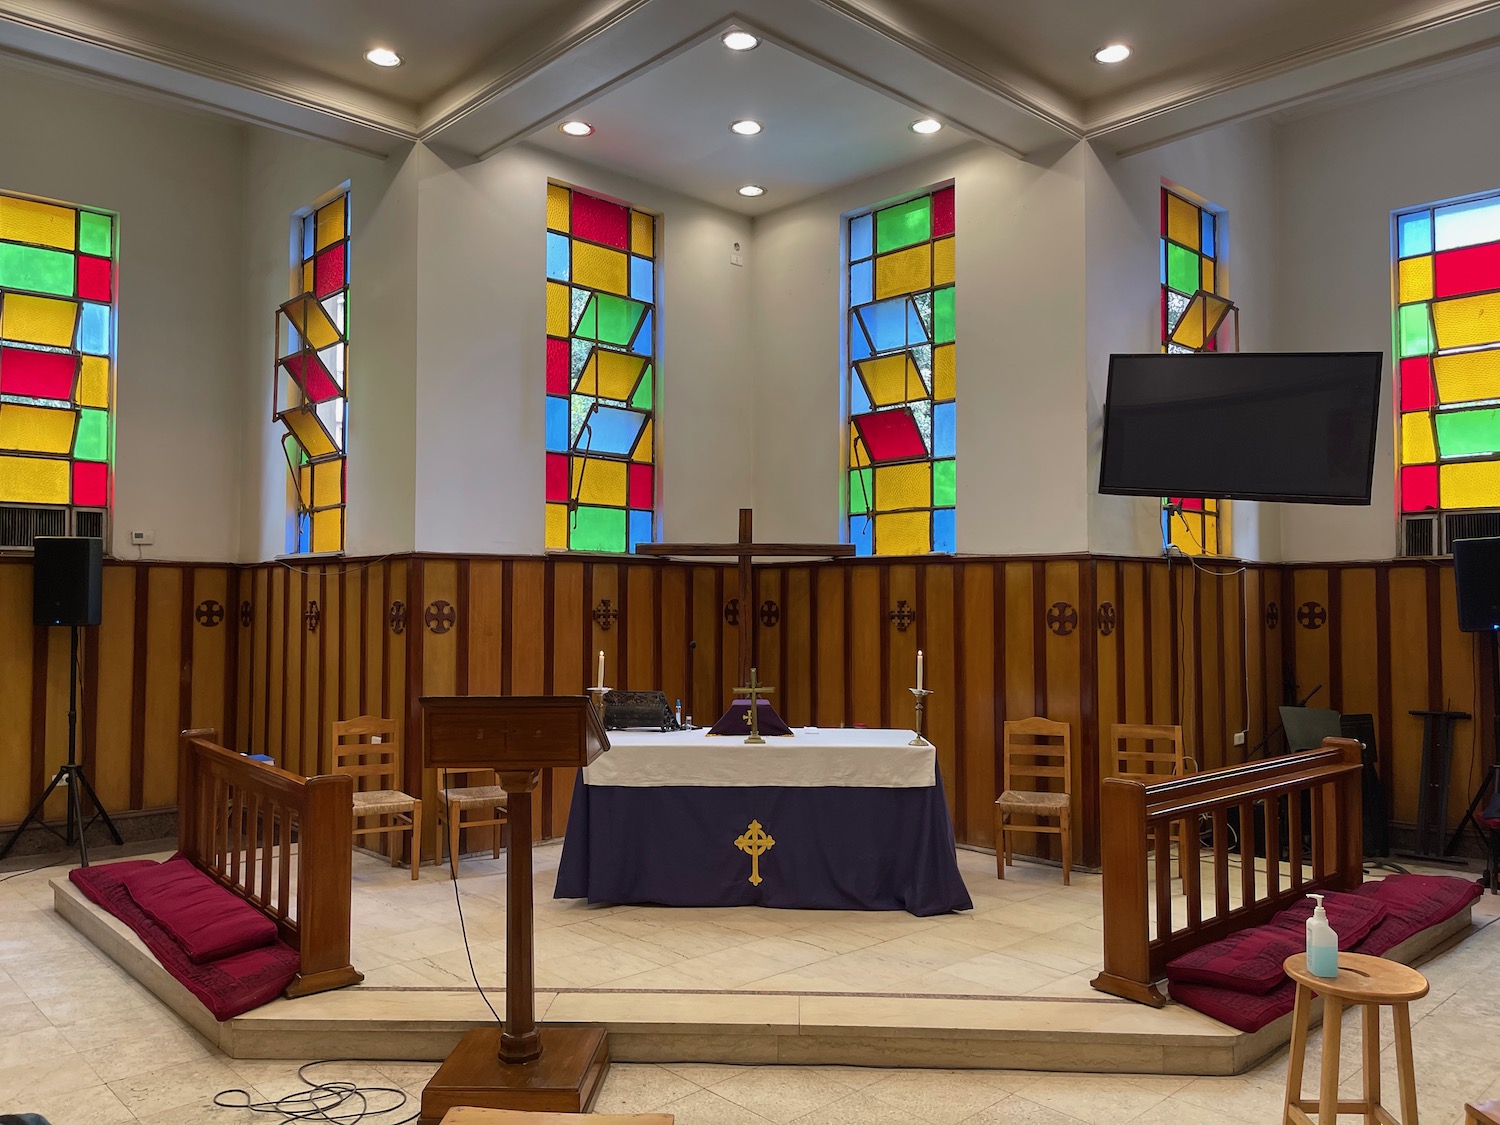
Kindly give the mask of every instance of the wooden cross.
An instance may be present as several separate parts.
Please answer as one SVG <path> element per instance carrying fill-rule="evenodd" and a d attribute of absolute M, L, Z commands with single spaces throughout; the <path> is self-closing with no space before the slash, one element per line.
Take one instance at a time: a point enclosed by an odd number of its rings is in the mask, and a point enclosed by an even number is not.
<path fill-rule="evenodd" d="M 738 642 L 738 683 L 749 683 L 754 649 L 754 630 L 759 616 L 755 613 L 752 569 L 753 557 L 805 557 L 822 558 L 855 556 L 856 550 L 852 544 L 754 543 L 752 509 L 742 507 L 739 511 L 739 533 L 737 542 L 730 544 L 641 544 L 636 549 L 637 554 L 648 556 L 697 557 L 731 557 L 737 560 L 739 598 L 742 604 Z"/>

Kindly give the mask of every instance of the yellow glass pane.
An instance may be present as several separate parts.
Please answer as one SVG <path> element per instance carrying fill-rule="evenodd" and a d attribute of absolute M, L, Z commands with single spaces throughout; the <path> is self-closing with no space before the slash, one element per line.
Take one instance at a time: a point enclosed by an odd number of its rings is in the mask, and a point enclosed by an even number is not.
<path fill-rule="evenodd" d="M 0 196 L 0 239 L 36 244 L 73 251 L 76 244 L 76 211 L 70 208 L 7 196 Z"/>
<path fill-rule="evenodd" d="M 594 504 L 621 507 L 626 506 L 627 466 L 625 462 L 607 460 L 598 458 L 576 458 L 572 458 L 571 494 L 584 504 Z"/>
<path fill-rule="evenodd" d="M 309 407 L 284 412 L 280 417 L 287 428 L 310 457 L 314 459 L 339 452 L 314 410 Z"/>
<path fill-rule="evenodd" d="M 940 286 L 955 283 L 955 239 L 950 237 L 933 243 L 933 286 Z"/>
<path fill-rule="evenodd" d="M 345 237 L 345 216 L 347 201 L 347 196 L 342 196 L 318 209 L 315 221 L 315 249 L 320 250 Z"/>
<path fill-rule="evenodd" d="M 1170 542 L 1185 554 L 1196 556 L 1225 554 L 1228 548 L 1220 542 L 1220 520 L 1213 510 L 1213 501 L 1206 501 L 1204 512 L 1191 511 L 1173 515 L 1169 525 Z"/>
<path fill-rule="evenodd" d="M 332 460 L 312 464 L 312 502 L 310 506 L 314 508 L 326 508 L 343 504 L 343 476 L 344 458 L 339 458 Z"/>
<path fill-rule="evenodd" d="M 934 383 L 934 397 L 940 401 L 956 398 L 955 362 L 954 344 L 936 346 L 933 353 Z"/>
<path fill-rule="evenodd" d="M 1439 401 L 1445 404 L 1475 400 L 1500 398 L 1500 349 L 1434 357 L 1433 364 Z"/>
<path fill-rule="evenodd" d="M 283 311 L 303 339 L 319 350 L 339 341 L 339 332 L 319 302 L 310 296 L 299 296 L 283 305 Z"/>
<path fill-rule="evenodd" d="M 636 356 L 595 348 L 582 371 L 575 389 L 576 393 L 600 396 L 618 400 L 628 400 L 635 388 L 644 367 L 649 362 L 648 357 Z"/>
<path fill-rule="evenodd" d="M 1401 421 L 1402 430 L 1401 447 L 1402 464 L 1427 464 L 1436 461 L 1436 450 L 1431 416 L 1425 411 L 1402 414 Z"/>
<path fill-rule="evenodd" d="M 547 190 L 547 228 L 566 234 L 570 229 L 570 191 L 566 188 L 549 183 Z"/>
<path fill-rule="evenodd" d="M 870 462 L 864 443 L 859 440 L 855 426 L 850 425 L 850 448 L 849 463 L 852 468 L 860 468 L 868 466 Z"/>
<path fill-rule="evenodd" d="M 9 340 L 68 348 L 72 346 L 79 305 L 75 301 L 8 293 L 0 304 L 0 337 Z"/>
<path fill-rule="evenodd" d="M 314 512 L 311 517 L 311 551 L 316 552 L 338 552 L 343 550 L 343 511 L 339 507 L 323 511 Z"/>
<path fill-rule="evenodd" d="M 1433 296 L 1433 259 L 1431 255 L 1401 260 L 1398 269 L 1399 303 L 1405 303 L 1430 300 Z"/>
<path fill-rule="evenodd" d="M 567 505 L 559 503 L 547 503 L 546 511 L 545 545 L 547 549 L 567 549 Z"/>
<path fill-rule="evenodd" d="M 57 409 L 3 402 L 0 406 L 0 449 L 40 453 L 69 454 L 72 450 L 77 411 L 70 409 Z"/>
<path fill-rule="evenodd" d="M 908 249 L 878 257 L 875 263 L 875 280 L 876 298 L 881 299 L 927 289 L 932 286 L 932 265 L 929 244 L 925 243 Z"/>
<path fill-rule="evenodd" d="M 931 506 L 931 466 L 929 462 L 876 467 L 874 482 L 874 500 L 877 511 L 886 512 L 901 509 Z"/>
<path fill-rule="evenodd" d="M 654 240 L 655 224 L 652 216 L 638 211 L 631 211 L 631 248 L 633 253 L 647 257 L 654 257 L 655 249 Z"/>
<path fill-rule="evenodd" d="M 302 264 L 299 293 L 313 293 L 314 281 L 314 261 L 310 258 Z"/>
<path fill-rule="evenodd" d="M 632 460 L 643 463 L 651 463 L 653 459 L 653 421 L 648 418 L 637 441 L 635 449 L 632 455 Z"/>
<path fill-rule="evenodd" d="M 1500 505 L 1500 461 L 1484 461 L 1439 466 L 1441 503 L 1445 509 L 1492 507 Z"/>
<path fill-rule="evenodd" d="M 1194 295 L 1171 333 L 1170 341 L 1181 346 L 1201 350 L 1216 333 L 1229 309 L 1229 302 L 1223 298 L 1205 293 Z"/>
<path fill-rule="evenodd" d="M 573 280 L 575 284 L 601 290 L 623 296 L 628 296 L 628 255 L 620 251 L 586 242 L 575 242 L 573 248 Z"/>
<path fill-rule="evenodd" d="M 312 465 L 304 463 L 297 468 L 294 485 L 298 494 L 299 506 L 304 509 L 310 509 L 312 505 Z"/>
<path fill-rule="evenodd" d="M 1171 193 L 1167 193 L 1167 234 L 1170 239 L 1196 251 L 1200 249 L 1201 222 L 1199 208 Z"/>
<path fill-rule="evenodd" d="M 109 400 L 109 362 L 106 356 L 82 356 L 80 373 L 77 386 L 76 401 L 80 406 L 107 408 Z"/>
<path fill-rule="evenodd" d="M 908 353 L 900 353 L 871 360 L 856 363 L 875 406 L 886 406 L 925 396 L 926 389 L 914 362 Z"/>
<path fill-rule="evenodd" d="M 875 553 L 881 555 L 909 555 L 929 553 L 931 549 L 930 526 L 930 513 L 925 511 L 875 515 Z"/>
<path fill-rule="evenodd" d="M 567 285 L 548 282 L 546 287 L 547 295 L 547 331 L 548 335 L 566 338 L 570 336 L 571 324 L 570 295 Z"/>
<path fill-rule="evenodd" d="M 1201 288 L 1209 292 L 1216 292 L 1216 268 L 1213 260 L 1205 257 L 1201 259 L 1201 273 L 1202 277 Z"/>
<path fill-rule="evenodd" d="M 69 487 L 70 461 L 48 458 L 16 456 L 0 456 L 0 502 L 55 504 L 67 504 L 70 498 Z"/>
<path fill-rule="evenodd" d="M 1500 342 L 1500 294 L 1488 293 L 1444 301 L 1435 301 L 1431 306 L 1438 346 L 1442 350 Z"/>

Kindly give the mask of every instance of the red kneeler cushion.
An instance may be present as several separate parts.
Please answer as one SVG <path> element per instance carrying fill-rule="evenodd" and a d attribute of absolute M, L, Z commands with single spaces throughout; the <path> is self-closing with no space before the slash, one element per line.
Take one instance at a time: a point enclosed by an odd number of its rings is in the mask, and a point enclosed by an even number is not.
<path fill-rule="evenodd" d="M 269 917 L 209 877 L 186 859 L 175 857 L 169 861 L 124 873 L 120 879 L 137 906 L 176 941 L 190 960 L 200 965 L 267 945 L 277 938 L 277 926 Z"/>
<path fill-rule="evenodd" d="M 1387 916 L 1359 948 L 1358 952 L 1380 956 L 1422 930 L 1450 919 L 1483 894 L 1483 883 L 1450 876 L 1392 874 L 1380 880 L 1364 883 L 1356 893 L 1382 903 L 1387 907 Z"/>
<path fill-rule="evenodd" d="M 1253 1033 L 1293 1010 L 1296 984 L 1283 974 L 1281 985 L 1264 994 L 1254 994 L 1198 984 L 1171 984 L 1172 999 L 1243 1032 Z"/>
<path fill-rule="evenodd" d="M 1326 892 L 1324 896 L 1324 904 L 1329 923 L 1338 936 L 1338 948 L 1342 951 L 1354 951 L 1388 915 L 1387 903 L 1375 897 L 1347 892 Z M 1315 906 L 1315 902 L 1307 897 L 1275 915 L 1268 924 L 1294 934 L 1298 943 L 1297 953 L 1305 950 L 1306 923 L 1312 916 Z"/>

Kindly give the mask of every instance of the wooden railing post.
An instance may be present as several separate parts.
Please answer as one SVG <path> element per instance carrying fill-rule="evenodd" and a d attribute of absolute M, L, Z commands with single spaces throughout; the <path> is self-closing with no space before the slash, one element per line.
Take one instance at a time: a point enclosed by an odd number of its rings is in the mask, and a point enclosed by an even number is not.
<path fill-rule="evenodd" d="M 353 778 L 345 774 L 315 776 L 304 783 L 305 805 L 299 828 L 298 930 L 301 944 L 301 968 L 286 994 L 293 997 L 356 983 L 364 978 L 350 965 L 350 940 L 352 873 Z"/>
<path fill-rule="evenodd" d="M 1166 1001 L 1151 981 L 1148 888 L 1148 834 L 1146 828 L 1146 787 L 1142 782 L 1120 778 L 1107 778 L 1102 783 L 1101 810 L 1104 970 L 1091 982 L 1094 988 L 1158 1007 Z"/>

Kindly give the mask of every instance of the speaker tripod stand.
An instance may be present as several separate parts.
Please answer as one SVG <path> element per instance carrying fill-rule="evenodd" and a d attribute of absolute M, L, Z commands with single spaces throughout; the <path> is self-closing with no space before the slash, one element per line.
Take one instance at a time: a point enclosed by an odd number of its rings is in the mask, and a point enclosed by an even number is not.
<path fill-rule="evenodd" d="M 87 778 L 82 765 L 76 761 L 76 742 L 79 627 L 70 626 L 70 681 L 68 723 L 68 759 L 58 770 L 40 797 L 0 849 L 0 860 L 4 859 L 33 821 L 58 834 L 41 819 L 46 802 L 60 786 L 67 789 L 67 806 L 65 831 L 61 838 L 69 848 L 76 842 L 82 867 L 89 866 L 86 839 L 86 833 L 96 820 L 102 820 L 116 846 L 123 843 L 122 837 Z M 85 822 L 83 814 L 83 797 L 85 793 L 94 810 L 94 817 Z"/>

